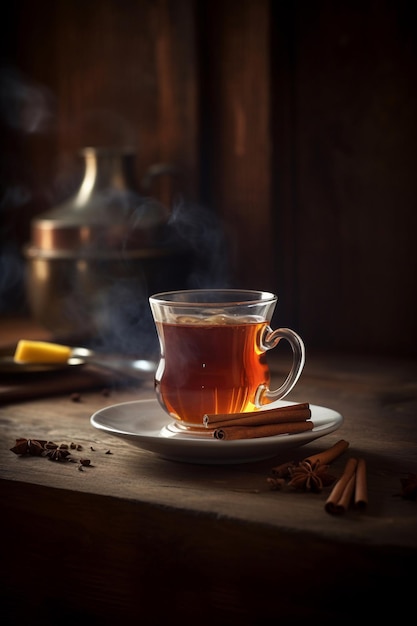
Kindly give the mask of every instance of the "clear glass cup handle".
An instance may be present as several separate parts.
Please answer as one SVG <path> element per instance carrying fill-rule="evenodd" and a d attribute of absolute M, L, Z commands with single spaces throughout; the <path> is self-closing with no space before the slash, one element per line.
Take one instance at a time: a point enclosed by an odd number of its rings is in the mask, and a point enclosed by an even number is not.
<path fill-rule="evenodd" d="M 285 339 L 290 343 L 293 354 L 293 359 L 291 369 L 287 377 L 281 386 L 274 390 L 270 390 L 266 385 L 261 385 L 256 392 L 255 401 L 255 406 L 260 407 L 285 397 L 293 388 L 297 382 L 302 372 L 305 362 L 305 346 L 300 336 L 293 330 L 286 328 L 275 329 L 274 331 L 268 326 L 261 341 L 261 348 L 267 351 L 276 347 L 281 339 Z"/>

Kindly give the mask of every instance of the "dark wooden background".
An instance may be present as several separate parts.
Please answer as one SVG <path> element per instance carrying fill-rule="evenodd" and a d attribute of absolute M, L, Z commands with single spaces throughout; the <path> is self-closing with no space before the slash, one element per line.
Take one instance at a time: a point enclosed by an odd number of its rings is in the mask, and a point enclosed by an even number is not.
<path fill-rule="evenodd" d="M 0 314 L 21 308 L 19 284 L 10 271 L 13 255 L 28 238 L 30 218 L 71 192 L 76 151 L 86 144 L 136 145 L 139 179 L 153 163 L 173 163 L 179 172 L 174 188 L 164 180 L 151 192 L 163 201 L 175 204 L 181 196 L 189 206 L 198 206 L 190 232 L 206 229 L 205 212 L 217 218 L 228 243 L 229 269 L 222 274 L 232 286 L 270 289 L 280 294 L 278 323 L 294 327 L 312 348 L 413 356 L 417 353 L 416 293 L 417 101 L 417 29 L 413 0 L 300 0 L 90 0 L 16 0 L 2 13 L 1 122 L 3 131 L 1 223 Z"/>

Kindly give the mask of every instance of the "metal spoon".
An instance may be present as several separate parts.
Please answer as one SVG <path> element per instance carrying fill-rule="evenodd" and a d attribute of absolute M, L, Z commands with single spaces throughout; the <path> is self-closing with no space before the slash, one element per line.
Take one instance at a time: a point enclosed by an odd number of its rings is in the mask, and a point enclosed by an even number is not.
<path fill-rule="evenodd" d="M 5 373 L 30 373 L 53 371 L 78 367 L 89 364 L 132 377 L 140 379 L 148 379 L 153 377 L 157 367 L 157 363 L 151 360 L 143 359 L 133 359 L 106 354 L 100 354 L 86 348 L 78 347 L 72 348 L 71 356 L 66 362 L 62 363 L 57 362 L 51 363 L 21 362 L 14 361 L 14 352 L 3 353 L 0 357 L 0 372 Z"/>

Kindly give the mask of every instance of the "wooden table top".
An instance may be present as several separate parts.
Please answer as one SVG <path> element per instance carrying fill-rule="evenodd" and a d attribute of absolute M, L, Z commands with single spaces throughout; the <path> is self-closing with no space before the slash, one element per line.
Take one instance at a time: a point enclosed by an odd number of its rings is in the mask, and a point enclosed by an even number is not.
<path fill-rule="evenodd" d="M 6 514 L 3 518 L 7 533 L 21 529 L 22 539 L 5 549 L 7 566 L 6 585 L 9 598 L 17 599 L 30 588 L 40 602 L 51 603 L 52 596 L 68 603 L 68 599 L 50 572 L 39 574 L 43 592 L 33 581 L 37 576 L 34 562 L 45 561 L 44 549 L 52 542 L 67 554 L 67 573 L 63 578 L 75 599 L 71 605 L 72 616 L 82 611 L 101 623 L 115 614 L 130 617 L 133 584 L 125 585 L 135 571 L 143 587 L 133 593 L 147 599 L 156 592 L 149 582 L 157 580 L 161 567 L 171 582 L 169 599 L 183 597 L 176 610 L 191 623 L 202 592 L 193 577 L 200 578 L 212 595 L 206 621 L 223 614 L 225 623 L 255 623 L 255 613 L 266 622 L 276 615 L 275 601 L 263 600 L 271 585 L 271 568 L 282 587 L 281 616 L 293 624 L 314 613 L 322 620 L 333 619 L 340 609 L 338 602 L 318 600 L 325 568 L 329 587 L 356 580 L 357 592 L 375 603 L 368 579 L 374 580 L 376 596 L 402 578 L 404 568 L 414 562 L 417 554 L 417 502 L 402 497 L 402 479 L 417 471 L 417 365 L 415 360 L 332 354 L 308 354 L 303 375 L 288 399 L 331 408 L 343 415 L 344 421 L 339 430 L 299 448 L 284 451 L 271 459 L 243 464 L 217 465 L 191 464 L 166 460 L 92 427 L 89 417 L 101 408 L 129 401 L 154 398 L 152 379 L 123 386 L 112 375 L 85 367 L 81 375 L 63 372 L 49 377 L 52 396 L 48 392 L 48 376 L 39 376 L 39 383 L 4 374 L 0 384 L 0 482 Z M 267 480 L 276 465 L 323 451 L 342 438 L 350 443 L 348 450 L 331 464 L 332 473 L 339 477 L 349 456 L 366 460 L 369 501 L 364 511 L 350 509 L 340 516 L 329 515 L 324 508 L 331 486 L 316 494 L 286 489 L 272 490 Z M 80 445 L 93 466 L 80 469 L 78 463 L 56 463 L 43 458 L 14 455 L 10 450 L 19 437 Z M 41 338 L 35 327 L 14 322 L 0 324 L 0 345 L 9 346 L 26 332 L 25 338 Z M 320 568 L 302 607 L 296 600 L 293 581 Z M 244 559 L 251 559 L 251 573 L 237 586 L 228 568 L 241 568 Z M 101 570 L 103 559 L 115 570 L 115 581 L 109 586 Z M 285 365 L 279 360 L 270 361 L 274 380 L 281 380 Z M 17 564 L 24 551 L 34 555 L 26 574 Z M 172 572 L 183 562 L 183 575 L 191 578 L 184 587 Z M 165 619 L 164 606 L 152 602 L 148 613 Z M 206 582 L 210 572 L 216 571 L 216 558 L 223 575 L 215 574 L 216 584 Z M 79 581 L 75 581 L 76 562 L 84 562 Z M 16 603 L 9 600 L 10 621 L 16 610 Z M 85 566 L 86 554 L 96 561 Z M 354 609 L 345 609 L 345 616 L 353 616 Z M 389 607 L 398 614 L 396 601 Z M 144 558 L 145 570 L 137 565 Z"/>

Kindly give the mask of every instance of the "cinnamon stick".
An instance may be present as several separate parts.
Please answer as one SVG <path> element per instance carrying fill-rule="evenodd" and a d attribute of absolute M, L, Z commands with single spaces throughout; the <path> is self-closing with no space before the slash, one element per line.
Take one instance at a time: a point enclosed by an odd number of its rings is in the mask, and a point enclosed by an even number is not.
<path fill-rule="evenodd" d="M 322 465 L 328 465 L 343 453 L 349 446 L 349 442 L 342 439 L 328 449 L 322 452 L 308 457 L 303 460 L 309 462 L 312 466 L 318 462 Z"/>
<path fill-rule="evenodd" d="M 228 426 L 214 429 L 214 437 L 217 439 L 227 440 L 248 439 L 272 436 L 282 434 L 294 434 L 312 430 L 314 426 L 313 422 L 309 421 L 305 421 L 301 422 L 293 422 L 269 424 L 263 424 L 255 426 Z"/>
<path fill-rule="evenodd" d="M 355 485 L 355 474 L 354 472 L 348 481 L 342 494 L 339 500 L 336 505 L 336 513 L 339 514 L 344 513 L 349 507 L 352 497 Z"/>
<path fill-rule="evenodd" d="M 252 426 L 276 423 L 283 423 L 295 421 L 305 421 L 311 417 L 311 411 L 309 403 L 300 403 L 292 405 L 287 405 L 280 407 L 243 413 L 219 414 L 206 414 L 203 418 L 203 423 L 206 428 L 215 427 L 220 427 L 232 425 Z"/>
<path fill-rule="evenodd" d="M 335 514 L 342 514 L 348 507 L 352 496 L 355 483 L 355 474 L 358 461 L 353 457 L 347 460 L 342 476 L 338 479 L 325 503 L 325 509 L 328 513 Z"/>
<path fill-rule="evenodd" d="M 357 465 L 356 472 L 355 493 L 354 500 L 354 504 L 355 508 L 360 509 L 366 508 L 368 501 L 367 485 L 366 470 L 366 464 L 364 459 L 360 458 Z"/>

